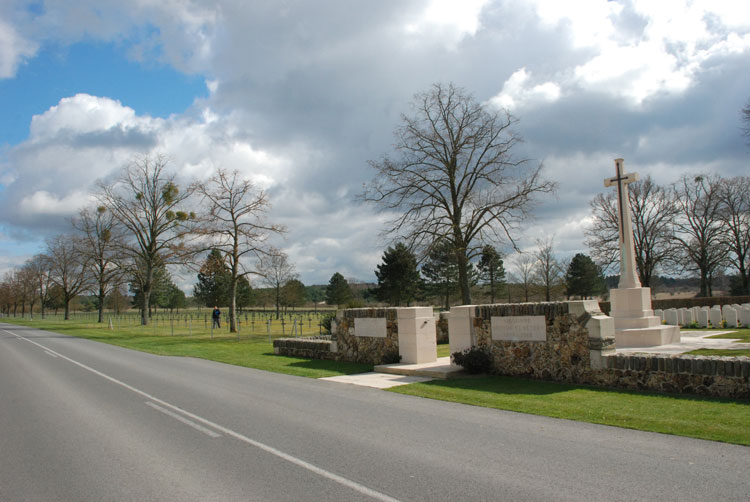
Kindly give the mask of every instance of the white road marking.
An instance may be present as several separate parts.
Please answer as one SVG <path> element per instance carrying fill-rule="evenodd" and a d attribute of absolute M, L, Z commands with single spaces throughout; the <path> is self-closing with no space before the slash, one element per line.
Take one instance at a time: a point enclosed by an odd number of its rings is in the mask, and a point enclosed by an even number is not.
<path fill-rule="evenodd" d="M 38 347 L 72 363 L 86 370 L 163 406 L 169 408 L 206 425 L 240 441 L 255 447 L 305 469 L 377 500 L 388 502 L 400 502 L 399 500 L 377 491 L 344 477 L 331 472 L 277 449 L 255 440 L 196 415 L 149 394 L 77 361 L 59 353 L 27 338 L 6 330 L 2 330 L 20 339 L 26 341 Z"/>
<path fill-rule="evenodd" d="M 221 435 L 196 423 L 185 418 L 175 413 L 153 403 L 147 401 L 145 404 L 156 410 L 157 410 L 209 436 L 213 438 L 221 437 Z"/>
<path fill-rule="evenodd" d="M 55 358 L 58 356 L 52 353 L 47 350 L 45 350 L 45 353 L 50 356 Z"/>

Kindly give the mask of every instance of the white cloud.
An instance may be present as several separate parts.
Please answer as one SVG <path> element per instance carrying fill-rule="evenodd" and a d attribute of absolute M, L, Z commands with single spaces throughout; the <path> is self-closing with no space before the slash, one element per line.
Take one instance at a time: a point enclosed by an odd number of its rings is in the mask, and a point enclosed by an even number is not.
<path fill-rule="evenodd" d="M 525 68 L 521 68 L 512 74 L 504 84 L 501 92 L 489 100 L 490 104 L 500 108 L 513 109 L 535 104 L 546 103 L 550 103 L 558 100 L 561 95 L 561 90 L 559 85 L 553 82 L 546 82 L 534 85 L 530 83 L 530 75 Z"/>
<path fill-rule="evenodd" d="M 410 20 L 404 27 L 407 34 L 418 36 L 432 36 L 436 34 L 445 39 L 448 46 L 452 48 L 466 36 L 475 36 L 481 25 L 480 15 L 482 8 L 487 4 L 489 0 L 465 0 L 458 2 L 451 0 L 430 0 L 423 10 L 419 12 L 415 19 Z"/>
<path fill-rule="evenodd" d="M 0 18 L 0 78 L 10 78 L 14 76 L 20 64 L 35 54 L 38 48 L 37 44 L 23 37 L 9 24 Z"/>

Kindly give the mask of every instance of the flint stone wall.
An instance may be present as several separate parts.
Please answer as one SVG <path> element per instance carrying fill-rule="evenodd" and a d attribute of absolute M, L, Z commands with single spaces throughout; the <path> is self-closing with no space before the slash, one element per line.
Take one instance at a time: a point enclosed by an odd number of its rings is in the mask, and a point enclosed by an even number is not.
<path fill-rule="evenodd" d="M 614 328 L 610 318 L 601 313 L 597 305 L 590 302 L 555 302 L 553 303 L 485 305 L 474 307 L 471 327 L 476 345 L 490 349 L 493 360 L 493 373 L 498 374 L 597 386 L 746 399 L 750 398 L 750 357 L 728 357 L 654 354 L 617 354 L 614 349 Z M 491 318 L 509 316 L 544 316 L 546 341 L 522 341 L 492 340 Z"/>
<path fill-rule="evenodd" d="M 493 356 L 493 371 L 498 374 L 577 383 L 590 383 L 592 370 L 592 350 L 594 366 L 600 363 L 600 353 L 611 352 L 614 346 L 614 332 L 606 327 L 613 324 L 611 319 L 599 312 L 595 302 L 550 302 L 551 303 L 482 305 L 475 308 L 473 322 L 474 334 L 477 346 L 490 348 Z M 491 317 L 510 317 L 514 316 L 544 316 L 546 331 L 546 341 L 522 341 L 492 340 Z M 602 322 L 605 326 L 601 331 Z"/>
<path fill-rule="evenodd" d="M 320 337 L 300 338 L 283 338 L 273 340 L 273 344 L 274 354 L 295 357 L 317 359 L 331 360 L 335 359 L 335 353 L 332 349 L 333 343 L 330 336 L 318 336 Z"/>
<path fill-rule="evenodd" d="M 380 364 L 386 361 L 396 362 L 392 359 L 398 359 L 399 348 L 398 341 L 398 321 L 396 308 L 362 308 L 337 311 L 336 323 L 333 334 L 333 339 L 336 344 L 335 360 L 348 361 L 369 364 Z M 371 337 L 355 336 L 355 322 L 357 318 L 385 318 L 386 333 L 384 337 Z"/>

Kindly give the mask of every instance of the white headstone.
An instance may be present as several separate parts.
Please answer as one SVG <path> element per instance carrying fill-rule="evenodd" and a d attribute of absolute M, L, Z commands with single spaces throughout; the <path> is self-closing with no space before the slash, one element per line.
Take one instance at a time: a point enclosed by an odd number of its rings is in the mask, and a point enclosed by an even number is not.
<path fill-rule="evenodd" d="M 703 328 L 707 328 L 708 327 L 709 319 L 709 313 L 708 309 L 702 309 L 699 311 L 698 318 L 698 323 L 699 327 Z"/>
<path fill-rule="evenodd" d="M 717 307 L 713 307 L 710 311 L 710 320 L 712 328 L 722 328 L 722 313 L 721 309 Z"/>
<path fill-rule="evenodd" d="M 740 309 L 739 310 L 739 318 L 741 324 L 745 327 L 750 327 L 750 307 L 744 307 Z"/>
<path fill-rule="evenodd" d="M 664 311 L 664 319 L 667 325 L 678 325 L 679 323 L 678 313 L 676 309 L 671 308 Z"/>
<path fill-rule="evenodd" d="M 733 308 L 729 307 L 724 310 L 724 319 L 725 317 L 727 327 L 735 328 L 739 327 L 737 311 Z"/>
<path fill-rule="evenodd" d="M 664 315 L 663 310 L 659 309 L 655 309 L 654 311 L 654 315 L 659 318 L 660 322 L 663 322 L 664 320 Z"/>
<path fill-rule="evenodd" d="M 692 309 L 684 308 L 680 310 L 682 310 L 682 326 L 688 326 L 692 325 L 695 321 L 694 315 Z"/>

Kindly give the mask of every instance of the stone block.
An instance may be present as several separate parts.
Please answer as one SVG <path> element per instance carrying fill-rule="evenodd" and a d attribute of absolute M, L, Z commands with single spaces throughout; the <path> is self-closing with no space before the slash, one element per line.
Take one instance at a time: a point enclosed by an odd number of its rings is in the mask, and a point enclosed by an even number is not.
<path fill-rule="evenodd" d="M 681 326 L 688 326 L 692 325 L 695 321 L 692 309 L 682 308 L 681 313 L 682 318 Z"/>

